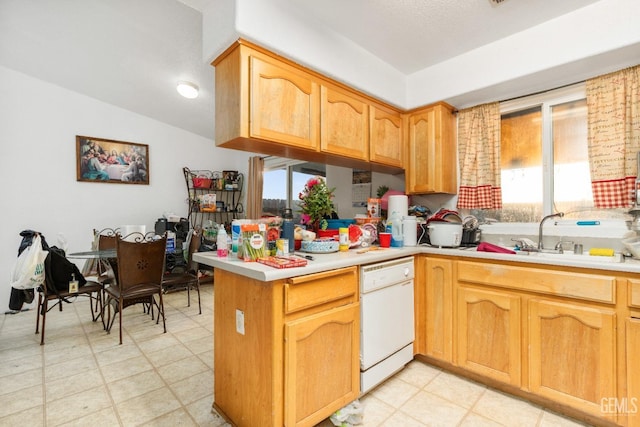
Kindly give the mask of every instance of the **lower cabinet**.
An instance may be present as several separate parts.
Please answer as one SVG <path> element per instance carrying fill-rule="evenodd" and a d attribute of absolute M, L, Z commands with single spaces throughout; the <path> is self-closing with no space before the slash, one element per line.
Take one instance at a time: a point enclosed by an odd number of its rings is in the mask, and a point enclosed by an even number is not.
<path fill-rule="evenodd" d="M 629 275 L 575 268 L 538 267 L 530 264 L 475 261 L 451 257 L 426 255 L 416 257 L 419 272 L 423 277 L 422 283 L 417 282 L 416 319 L 423 323 L 415 325 L 422 333 L 422 340 L 415 348 L 417 353 L 468 372 L 471 377 L 485 377 L 488 384 L 499 383 L 548 402 L 549 406 L 595 423 L 611 423 L 640 427 L 640 319 L 640 283 Z"/>
<path fill-rule="evenodd" d="M 459 287 L 458 292 L 458 314 L 457 323 L 458 365 L 470 370 L 511 385 L 520 386 L 521 382 L 521 345 L 520 296 L 505 293 L 464 287 Z"/>
<path fill-rule="evenodd" d="M 625 400 L 617 403 L 622 406 L 627 415 L 629 427 L 636 427 L 640 426 L 640 325 L 640 318 L 628 318 L 625 325 L 626 351 L 627 394 Z"/>
<path fill-rule="evenodd" d="M 529 387 L 532 392 L 600 416 L 607 415 L 602 409 L 602 402 L 616 397 L 615 332 L 615 312 L 610 309 L 595 307 L 579 306 L 574 304 L 535 299 L 529 301 Z M 611 416 L 615 419 L 615 410 Z"/>
<path fill-rule="evenodd" d="M 451 260 L 435 258 L 427 258 L 425 266 L 426 270 L 425 308 L 426 314 L 426 329 L 425 338 L 427 355 L 452 363 L 453 339 L 453 275 L 453 264 Z"/>
<path fill-rule="evenodd" d="M 341 408 L 358 397 L 359 391 L 359 352 L 357 344 L 359 337 L 359 304 L 345 306 L 285 323 L 285 382 L 284 386 L 285 422 L 286 426 L 315 425 L 327 417 L 326 407 Z"/>
<path fill-rule="evenodd" d="M 214 270 L 215 291 L 214 306 L 214 408 L 226 419 L 238 427 L 269 426 L 276 427 L 315 426 L 336 411 L 358 398 L 360 391 L 359 355 L 360 349 L 360 309 L 358 287 L 358 271 L 355 266 L 326 272 L 267 282 L 260 281 L 219 269 Z"/>

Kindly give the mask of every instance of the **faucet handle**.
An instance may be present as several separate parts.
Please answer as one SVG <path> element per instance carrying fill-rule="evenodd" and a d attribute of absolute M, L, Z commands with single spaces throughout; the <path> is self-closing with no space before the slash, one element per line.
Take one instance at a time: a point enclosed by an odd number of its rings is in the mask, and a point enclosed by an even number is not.
<path fill-rule="evenodd" d="M 514 241 L 519 246 L 521 250 L 527 251 L 531 251 L 536 249 L 536 247 L 535 243 L 531 240 L 527 238 L 517 238 L 519 239 L 512 238 L 511 241 Z"/>
<path fill-rule="evenodd" d="M 563 240 L 562 239 L 556 244 L 555 249 L 558 253 L 562 253 L 564 252 L 563 248 L 563 244 L 574 244 L 574 242 L 573 241 L 569 241 Z"/>

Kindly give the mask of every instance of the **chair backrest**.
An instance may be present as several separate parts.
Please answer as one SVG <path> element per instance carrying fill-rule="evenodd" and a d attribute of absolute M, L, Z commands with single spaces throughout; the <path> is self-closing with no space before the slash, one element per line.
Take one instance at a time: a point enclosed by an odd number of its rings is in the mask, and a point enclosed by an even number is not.
<path fill-rule="evenodd" d="M 198 251 L 201 243 L 201 231 L 194 229 L 192 233 L 190 242 L 188 250 L 187 261 L 187 265 L 190 270 L 193 262 L 192 258 L 193 254 Z"/>
<path fill-rule="evenodd" d="M 120 238 L 116 239 L 116 245 L 118 268 L 118 279 L 117 284 L 123 292 L 137 285 L 144 284 L 156 284 L 161 285 L 164 273 L 165 256 L 166 246 L 166 235 L 159 239 L 152 241 L 132 242 L 126 241 Z"/>

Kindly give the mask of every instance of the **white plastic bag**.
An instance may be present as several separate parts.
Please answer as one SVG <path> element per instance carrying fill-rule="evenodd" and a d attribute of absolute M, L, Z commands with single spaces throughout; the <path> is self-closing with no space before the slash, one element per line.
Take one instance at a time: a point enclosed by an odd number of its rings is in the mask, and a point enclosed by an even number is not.
<path fill-rule="evenodd" d="M 357 399 L 336 412 L 330 417 L 330 421 L 336 426 L 343 427 L 351 427 L 354 425 L 358 425 L 362 424 L 363 420 L 363 408 L 361 404 Z"/>
<path fill-rule="evenodd" d="M 22 290 L 35 288 L 41 285 L 45 279 L 45 273 L 44 262 L 48 254 L 48 251 L 43 250 L 40 235 L 36 235 L 33 239 L 31 245 L 23 250 L 18 257 L 11 274 L 11 287 Z"/>

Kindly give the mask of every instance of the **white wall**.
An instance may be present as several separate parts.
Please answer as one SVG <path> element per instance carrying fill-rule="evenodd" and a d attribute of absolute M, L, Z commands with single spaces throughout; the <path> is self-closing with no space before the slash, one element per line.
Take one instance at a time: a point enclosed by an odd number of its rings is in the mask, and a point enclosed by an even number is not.
<path fill-rule="evenodd" d="M 0 66 L 0 143 L 3 164 L 0 169 L 2 226 L 0 234 L 0 310 L 7 310 L 10 291 L 9 278 L 21 239 L 19 232 L 28 228 L 43 232 L 50 245 L 56 245 L 58 233 L 62 233 L 68 242 L 68 252 L 90 250 L 92 229 L 132 224 L 145 224 L 151 231 L 157 218 L 167 211 L 187 216 L 186 188 L 182 173 L 183 165 L 195 169 L 234 169 L 246 173 L 248 153 L 216 148 L 213 141 L 11 70 Z M 84 135 L 140 143 L 149 144 L 150 185 L 131 185 L 76 182 L 75 155 L 75 135 Z"/>

